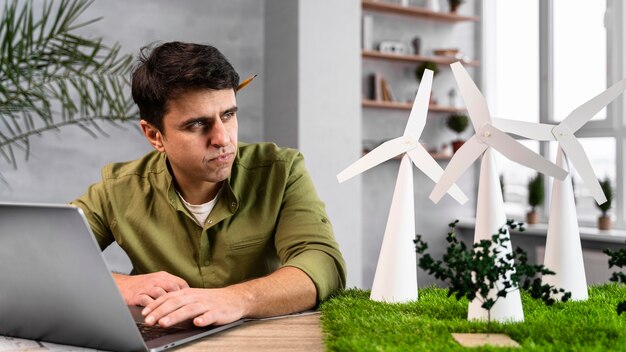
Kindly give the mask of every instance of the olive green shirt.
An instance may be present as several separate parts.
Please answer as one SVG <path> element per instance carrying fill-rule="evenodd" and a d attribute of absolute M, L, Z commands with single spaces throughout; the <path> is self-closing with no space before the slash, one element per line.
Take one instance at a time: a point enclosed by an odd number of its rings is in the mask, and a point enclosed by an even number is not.
<path fill-rule="evenodd" d="M 250 144 L 241 143 L 230 175 L 215 206 L 202 227 L 197 224 L 177 194 L 165 155 L 154 151 L 135 161 L 109 164 L 102 169 L 102 181 L 91 186 L 86 193 L 71 203 L 84 211 L 99 245 L 103 250 L 115 240 L 128 255 L 133 265 L 132 275 L 164 271 L 183 278 L 191 287 L 210 288 L 222 287 L 267 275 L 282 266 L 291 266 L 303 270 L 316 285 L 319 301 L 335 290 L 345 286 L 346 269 L 322 201 L 318 197 L 311 178 L 305 167 L 303 156 L 296 150 L 278 147 L 272 143 Z"/>

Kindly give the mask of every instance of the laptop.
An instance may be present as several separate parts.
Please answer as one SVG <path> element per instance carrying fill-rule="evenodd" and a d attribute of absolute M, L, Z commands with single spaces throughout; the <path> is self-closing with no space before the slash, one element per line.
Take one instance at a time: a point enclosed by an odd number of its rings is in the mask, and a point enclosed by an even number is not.
<path fill-rule="evenodd" d="M 14 204 L 0 203 L 0 335 L 16 337 L 114 351 L 161 351 L 240 325 L 242 320 L 225 325 L 205 328 L 194 327 L 191 321 L 157 332 L 153 339 L 144 339 L 137 324 L 142 322 L 141 307 L 128 307 L 120 294 L 81 209 L 68 205 L 26 204 Z"/>

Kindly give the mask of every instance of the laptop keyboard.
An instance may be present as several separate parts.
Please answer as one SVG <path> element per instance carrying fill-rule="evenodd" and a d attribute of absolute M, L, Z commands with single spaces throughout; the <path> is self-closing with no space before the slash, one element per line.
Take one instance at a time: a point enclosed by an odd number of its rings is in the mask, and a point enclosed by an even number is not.
<path fill-rule="evenodd" d="M 144 341 L 148 341 L 170 334 L 177 332 L 180 329 L 172 328 L 166 328 L 158 326 L 150 326 L 145 324 L 141 322 L 136 322 L 136 324 L 144 340 Z"/>

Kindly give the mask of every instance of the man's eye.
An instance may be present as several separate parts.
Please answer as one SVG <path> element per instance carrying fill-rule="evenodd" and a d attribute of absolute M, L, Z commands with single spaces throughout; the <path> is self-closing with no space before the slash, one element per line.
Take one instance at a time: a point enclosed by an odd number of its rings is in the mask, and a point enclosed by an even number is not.
<path fill-rule="evenodd" d="M 205 121 L 199 120 L 197 121 L 195 121 L 188 125 L 189 128 L 193 129 L 197 128 L 201 128 L 205 126 L 207 126 L 206 125 Z"/>
<path fill-rule="evenodd" d="M 229 112 L 225 114 L 224 114 L 222 118 L 222 120 L 228 120 L 234 117 L 235 116 L 235 112 Z"/>

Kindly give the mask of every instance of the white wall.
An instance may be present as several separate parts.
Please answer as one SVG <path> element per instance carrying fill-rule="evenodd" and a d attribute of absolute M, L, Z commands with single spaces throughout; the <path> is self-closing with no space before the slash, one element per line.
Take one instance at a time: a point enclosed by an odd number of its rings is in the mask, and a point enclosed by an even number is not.
<path fill-rule="evenodd" d="M 266 72 L 269 78 L 265 91 L 265 129 L 267 138 L 300 149 L 304 154 L 306 163 L 322 199 L 326 202 L 327 210 L 348 267 L 348 286 L 361 287 L 363 277 L 361 257 L 362 245 L 360 179 L 339 185 L 334 175 L 360 157 L 361 144 L 360 91 L 359 43 L 360 1 L 354 0 L 336 2 L 329 0 L 316 1 L 266 0 Z"/>

